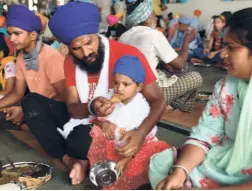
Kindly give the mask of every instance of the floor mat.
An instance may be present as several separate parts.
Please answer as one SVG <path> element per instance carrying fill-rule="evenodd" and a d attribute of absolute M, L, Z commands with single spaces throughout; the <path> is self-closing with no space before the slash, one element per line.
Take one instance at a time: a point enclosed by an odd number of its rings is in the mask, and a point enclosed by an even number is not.
<path fill-rule="evenodd" d="M 174 124 L 178 124 L 178 125 L 186 128 L 190 128 L 198 124 L 198 119 L 199 119 L 204 109 L 205 105 L 205 103 L 196 102 L 195 106 L 192 112 L 190 113 L 183 112 L 176 110 L 170 111 L 166 111 L 162 117 L 161 120 L 163 120 L 169 123 Z"/>

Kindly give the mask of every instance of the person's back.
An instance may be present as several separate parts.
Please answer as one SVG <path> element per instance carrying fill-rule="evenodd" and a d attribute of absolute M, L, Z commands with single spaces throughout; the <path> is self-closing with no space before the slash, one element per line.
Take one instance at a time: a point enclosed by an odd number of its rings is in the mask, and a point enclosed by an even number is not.
<path fill-rule="evenodd" d="M 159 43 L 159 36 L 163 34 L 157 30 L 151 28 L 146 26 L 138 26 L 132 28 L 121 36 L 120 38 L 120 42 L 133 46 L 140 50 L 145 56 L 149 62 L 151 67 L 155 74 L 156 72 L 156 66 L 157 66 L 159 62 L 158 53 L 155 49 L 155 44 L 153 43 Z"/>

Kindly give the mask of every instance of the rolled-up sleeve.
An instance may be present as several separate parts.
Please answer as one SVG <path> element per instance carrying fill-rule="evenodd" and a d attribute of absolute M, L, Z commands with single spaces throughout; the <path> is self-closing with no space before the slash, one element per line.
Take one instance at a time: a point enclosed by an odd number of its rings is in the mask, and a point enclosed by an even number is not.
<path fill-rule="evenodd" d="M 225 135 L 225 119 L 222 111 L 220 98 L 221 100 L 221 87 L 223 84 L 223 80 L 219 81 L 215 86 L 214 92 L 206 106 L 197 126 L 193 127 L 190 135 L 188 140 L 185 143 L 185 145 L 192 144 L 201 148 L 207 153 L 209 149 L 219 144 L 223 139 Z"/>

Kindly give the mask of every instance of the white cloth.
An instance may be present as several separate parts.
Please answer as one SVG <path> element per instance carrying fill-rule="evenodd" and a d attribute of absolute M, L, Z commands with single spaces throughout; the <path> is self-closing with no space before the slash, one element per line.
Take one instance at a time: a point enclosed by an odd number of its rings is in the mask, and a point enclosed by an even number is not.
<path fill-rule="evenodd" d="M 16 66 L 15 62 L 9 62 L 9 64 L 8 62 L 4 68 L 5 76 L 4 74 L 5 79 L 12 78 L 12 77 L 16 77 Z M 5 95 L 0 95 L 0 99 L 2 99 L 4 96 Z"/>
<path fill-rule="evenodd" d="M 105 53 L 104 58 L 103 67 L 101 71 L 99 80 L 93 96 L 93 97 L 89 97 L 89 91 L 88 74 L 84 71 L 79 68 L 80 67 L 76 67 L 76 86 L 81 103 L 87 103 L 89 99 L 95 98 L 95 97 L 102 96 L 104 97 L 108 95 L 109 89 L 109 58 L 110 52 L 109 47 L 109 43 L 108 39 L 102 36 L 100 36 L 105 48 Z M 63 130 L 59 128 L 57 128 L 58 132 L 66 139 L 70 133 L 76 126 L 90 124 L 90 120 L 92 119 L 92 115 L 88 118 L 82 119 L 73 119 L 73 118 L 63 126 Z"/>
<path fill-rule="evenodd" d="M 21 189 L 17 184 L 11 183 L 6 184 L 0 185 L 0 190 L 21 190 Z"/>
<path fill-rule="evenodd" d="M 126 104 L 120 103 L 116 104 L 114 111 L 108 116 L 103 119 L 105 119 L 116 125 L 115 137 L 115 141 L 119 141 L 120 137 L 121 137 L 120 130 L 122 128 L 127 132 L 137 128 L 141 125 L 145 118 L 149 115 L 150 111 L 150 107 L 148 102 L 147 101 L 141 93 L 137 93 L 135 97 L 128 103 Z M 149 136 L 155 136 L 157 131 L 157 127 L 155 126 L 150 133 Z"/>
<path fill-rule="evenodd" d="M 166 38 L 162 33 L 157 30 L 144 26 L 137 26 L 132 28 L 121 36 L 119 40 L 123 43 L 128 44 L 135 47 L 141 51 L 144 54 L 150 65 L 154 74 L 155 74 L 157 78 L 158 76 L 156 69 L 157 65 L 158 65 L 160 60 L 167 64 L 174 60 L 174 59 L 178 57 L 178 55 L 174 49 L 171 46 Z"/>
<path fill-rule="evenodd" d="M 16 66 L 15 62 L 8 62 L 4 68 L 5 75 L 5 79 L 7 79 L 12 77 L 16 77 Z"/>
<path fill-rule="evenodd" d="M 208 24 L 207 27 L 206 32 L 207 40 L 209 40 L 212 32 L 214 30 L 213 23 L 213 19 L 211 19 Z"/>
<path fill-rule="evenodd" d="M 100 77 L 93 97 L 103 96 L 107 95 L 109 87 L 109 58 L 110 52 L 109 47 L 109 43 L 108 39 L 102 36 L 100 36 L 105 48 L 105 53 L 103 67 L 101 71 Z M 76 67 L 76 86 L 80 99 L 82 103 L 87 103 L 89 99 L 92 99 L 92 96 L 91 98 L 87 97 L 89 96 L 89 91 L 88 76 L 86 72 L 82 70 L 78 67 Z"/>
<path fill-rule="evenodd" d="M 159 71 L 158 72 L 157 82 L 160 87 L 168 87 L 172 85 L 177 82 L 178 78 L 176 75 L 174 75 L 169 78 L 167 78 L 166 74 L 162 71 L 161 70 Z"/>

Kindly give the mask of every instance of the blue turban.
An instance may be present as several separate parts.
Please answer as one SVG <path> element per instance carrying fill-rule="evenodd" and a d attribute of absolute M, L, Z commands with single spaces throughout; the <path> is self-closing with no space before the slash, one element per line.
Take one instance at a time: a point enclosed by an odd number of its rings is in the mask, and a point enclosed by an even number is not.
<path fill-rule="evenodd" d="M 191 19 L 190 17 L 185 16 L 181 16 L 179 19 L 179 23 L 186 25 L 191 25 L 192 20 Z"/>
<path fill-rule="evenodd" d="M 99 32 L 99 28 L 100 14 L 98 9 L 95 5 L 91 3 L 80 2 L 76 1 L 78 2 L 71 2 L 59 7 L 54 15 L 50 20 L 49 23 L 49 27 L 52 32 L 57 39 L 67 45 L 69 45 L 73 39 L 74 39 L 80 36 L 88 34 L 95 34 Z"/>
<path fill-rule="evenodd" d="M 121 57 L 116 63 L 113 73 L 114 74 L 118 73 L 121 74 L 122 74 L 128 77 L 134 81 L 138 83 L 144 83 L 145 81 L 146 76 L 145 71 L 140 60 L 137 57 L 129 55 L 128 55 Z"/>
<path fill-rule="evenodd" d="M 16 27 L 24 30 L 28 32 L 32 32 L 34 31 L 40 33 L 42 29 L 42 24 L 40 18 L 37 16 L 31 11 L 26 7 L 22 5 L 11 5 L 8 10 L 6 18 L 7 18 L 7 27 Z"/>

